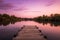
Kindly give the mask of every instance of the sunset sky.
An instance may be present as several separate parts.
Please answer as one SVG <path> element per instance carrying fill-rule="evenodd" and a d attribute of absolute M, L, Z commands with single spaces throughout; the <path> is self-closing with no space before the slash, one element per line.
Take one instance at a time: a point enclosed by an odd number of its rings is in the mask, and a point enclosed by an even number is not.
<path fill-rule="evenodd" d="M 49 15 L 53 13 L 53 14 L 56 13 L 60 13 L 60 0 L 0 0 L 0 13 L 3 14 L 1 13 L 6 13 L 12 15 L 14 15 L 18 17 L 30 17 L 28 18 L 32 17 L 41 16 L 44 14 L 45 15 Z"/>

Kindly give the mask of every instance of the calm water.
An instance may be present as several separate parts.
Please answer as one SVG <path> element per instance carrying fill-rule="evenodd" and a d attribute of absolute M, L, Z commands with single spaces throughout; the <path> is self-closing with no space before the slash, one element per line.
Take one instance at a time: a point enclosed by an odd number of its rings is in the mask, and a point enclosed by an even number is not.
<path fill-rule="evenodd" d="M 53 26 L 55 25 L 51 26 L 52 25 L 48 23 L 46 24 L 40 23 L 32 21 L 22 21 L 20 22 L 16 22 L 15 24 L 11 24 L 11 23 L 7 25 L 3 26 L 4 25 L 0 25 L 0 40 L 12 40 L 13 36 L 17 33 L 19 32 L 17 31 L 21 29 L 20 28 L 24 25 L 36 25 L 40 28 L 38 29 L 41 30 L 43 35 L 46 36 L 47 36 L 47 40 L 60 40 L 60 26 Z"/>

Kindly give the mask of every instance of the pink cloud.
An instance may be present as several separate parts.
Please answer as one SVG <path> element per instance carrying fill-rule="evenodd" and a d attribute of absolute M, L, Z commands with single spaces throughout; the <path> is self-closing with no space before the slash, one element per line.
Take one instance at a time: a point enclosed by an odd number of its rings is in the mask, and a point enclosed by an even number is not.
<path fill-rule="evenodd" d="M 0 0 L 0 10 L 3 10 L 10 9 L 14 6 L 10 3 L 4 3 L 4 0 Z"/>
<path fill-rule="evenodd" d="M 56 3 L 60 3 L 60 0 L 50 0 L 47 4 L 46 6 L 50 6 L 55 4 Z"/>
<path fill-rule="evenodd" d="M 27 8 L 23 7 L 19 8 L 15 8 L 14 11 L 20 11 L 29 10 Z"/>

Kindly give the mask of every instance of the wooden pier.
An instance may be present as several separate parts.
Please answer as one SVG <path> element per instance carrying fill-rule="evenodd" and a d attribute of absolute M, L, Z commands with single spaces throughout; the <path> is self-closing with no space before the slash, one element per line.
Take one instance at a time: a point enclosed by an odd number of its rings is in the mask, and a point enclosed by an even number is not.
<path fill-rule="evenodd" d="M 37 26 L 32 26 L 26 25 L 28 26 L 23 26 L 22 30 L 20 32 L 19 31 L 17 36 L 12 39 L 14 40 L 46 40 L 42 35 L 41 37 L 41 32 L 39 32 L 39 30 Z"/>

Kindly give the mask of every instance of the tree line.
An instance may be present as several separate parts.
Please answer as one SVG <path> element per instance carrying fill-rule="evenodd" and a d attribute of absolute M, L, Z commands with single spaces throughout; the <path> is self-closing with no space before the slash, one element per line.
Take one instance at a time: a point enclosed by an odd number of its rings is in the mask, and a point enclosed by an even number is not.
<path fill-rule="evenodd" d="M 56 25 L 60 25 L 60 14 L 52 14 L 49 16 L 46 15 L 40 16 L 33 18 L 23 18 L 17 17 L 13 15 L 9 16 L 11 15 L 5 14 L 0 14 L 0 25 L 3 25 L 1 24 L 6 25 L 7 25 L 11 23 L 12 24 L 13 24 L 18 21 L 25 21 L 30 20 L 34 21 L 45 24 L 50 23 Z"/>
<path fill-rule="evenodd" d="M 53 23 L 53 21 L 57 22 L 58 21 L 59 23 L 60 19 L 60 14 L 52 14 L 49 16 L 45 15 L 34 18 L 35 21 L 49 21 L 47 22 L 52 21 Z"/>
<path fill-rule="evenodd" d="M 12 15 L 11 16 L 7 14 L 0 14 L 0 21 L 16 21 L 22 19 L 17 17 L 16 16 Z"/>
<path fill-rule="evenodd" d="M 6 25 L 10 23 L 14 24 L 15 22 L 20 21 L 21 21 L 21 18 L 17 17 L 13 15 L 9 16 L 11 15 L 5 14 L 0 14 L 0 25 L 3 25 L 1 24 Z"/>
<path fill-rule="evenodd" d="M 49 16 L 45 15 L 33 18 L 34 21 L 45 24 L 50 23 L 51 25 L 52 27 L 52 25 L 57 26 L 59 25 L 60 27 L 60 14 L 52 14 Z"/>

